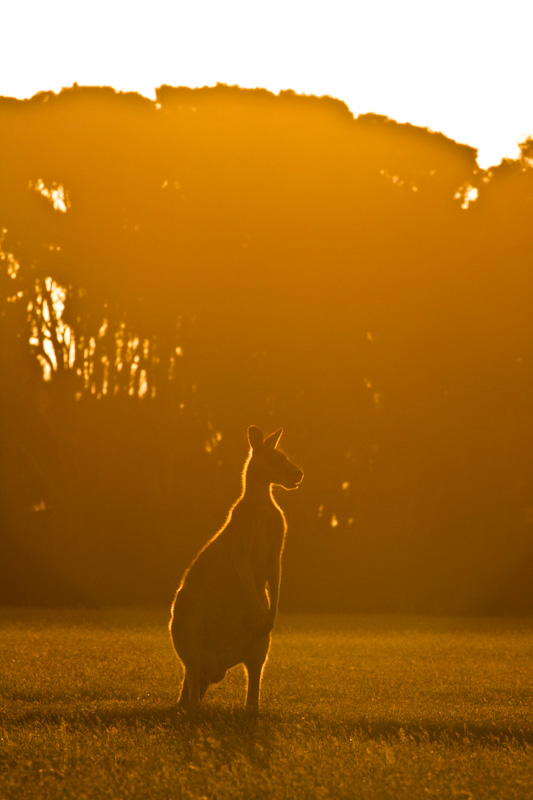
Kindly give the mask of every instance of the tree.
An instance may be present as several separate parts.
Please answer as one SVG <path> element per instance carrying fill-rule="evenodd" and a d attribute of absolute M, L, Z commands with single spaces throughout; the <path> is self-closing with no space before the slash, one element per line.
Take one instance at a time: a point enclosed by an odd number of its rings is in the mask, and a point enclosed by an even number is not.
<path fill-rule="evenodd" d="M 107 89 L 73 87 L 58 94 L 44 93 L 28 101 L 0 100 L 0 230 L 0 362 L 6 381 L 1 395 L 4 447 L 2 512 L 13 544 L 54 563 L 56 572 L 85 599 L 140 600 L 171 594 L 179 570 L 220 522 L 237 492 L 245 428 L 253 422 L 268 430 L 284 424 L 289 451 L 307 472 L 299 497 L 287 499 L 295 519 L 289 535 L 287 601 L 292 607 L 473 610 L 490 606 L 489 582 L 510 573 L 526 542 L 525 508 L 530 504 L 529 422 L 526 400 L 530 386 L 530 146 L 524 142 L 521 158 L 484 173 L 477 168 L 476 151 L 437 134 L 374 115 L 354 118 L 340 101 L 221 86 L 211 89 L 159 88 L 156 102 Z M 514 543 L 502 545 L 510 526 Z"/>

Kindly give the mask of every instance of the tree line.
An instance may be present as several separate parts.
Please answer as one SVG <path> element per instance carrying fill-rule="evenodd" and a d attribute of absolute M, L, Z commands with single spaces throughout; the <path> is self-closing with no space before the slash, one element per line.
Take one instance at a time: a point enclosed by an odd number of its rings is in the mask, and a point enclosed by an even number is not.
<path fill-rule="evenodd" d="M 480 613 L 531 613 L 533 564 L 532 363 L 533 143 L 526 139 L 519 158 L 483 171 L 477 165 L 476 150 L 433 132 L 371 114 L 355 118 L 341 101 L 224 86 L 200 89 L 160 87 L 155 101 L 108 88 L 74 87 L 24 100 L 0 98 L 0 407 L 2 445 L 0 493 L 0 603 L 169 603 L 177 580 L 192 555 L 221 524 L 238 491 L 248 424 L 285 429 L 284 446 L 307 475 L 301 489 L 282 498 L 289 521 L 282 609 Z"/>

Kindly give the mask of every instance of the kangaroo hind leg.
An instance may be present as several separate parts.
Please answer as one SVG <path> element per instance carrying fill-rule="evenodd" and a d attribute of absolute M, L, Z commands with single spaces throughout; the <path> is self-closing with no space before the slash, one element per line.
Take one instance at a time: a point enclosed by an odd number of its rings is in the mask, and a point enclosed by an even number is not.
<path fill-rule="evenodd" d="M 187 707 L 189 703 L 189 690 L 187 674 L 186 672 L 182 684 L 180 695 L 178 702 L 179 706 L 183 707 Z"/>
<path fill-rule="evenodd" d="M 192 708 L 197 708 L 205 695 L 209 684 L 200 673 L 199 669 L 195 666 L 189 666 L 186 669 L 184 678 L 178 703 L 181 707 Z"/>
<path fill-rule="evenodd" d="M 270 642 L 270 635 L 260 638 L 250 649 L 244 662 L 247 671 L 248 679 L 246 705 L 246 710 L 252 713 L 257 713 L 259 708 L 259 701 L 260 687 L 263 669 L 267 658 Z"/>

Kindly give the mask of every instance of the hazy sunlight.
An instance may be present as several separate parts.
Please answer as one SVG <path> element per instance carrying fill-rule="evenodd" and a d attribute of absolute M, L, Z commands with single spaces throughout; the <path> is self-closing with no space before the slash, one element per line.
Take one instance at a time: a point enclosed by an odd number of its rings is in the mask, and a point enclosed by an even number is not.
<path fill-rule="evenodd" d="M 328 95 L 344 100 L 355 115 L 372 112 L 443 132 L 449 137 L 479 148 L 479 162 L 484 167 L 499 163 L 503 156 L 517 157 L 516 144 L 533 131 L 533 112 L 528 101 L 532 56 L 530 33 L 533 20 L 533 5 L 513 0 L 503 6 L 475 0 L 467 3 L 452 0 L 443 7 L 417 0 L 404 2 L 350 3 L 339 0 L 321 4 L 275 0 L 266 6 L 233 0 L 223 4 L 205 0 L 188 4 L 157 0 L 148 5 L 98 0 L 90 4 L 57 0 L 41 5 L 22 0 L 3 9 L 3 28 L 7 34 L 0 55 L 0 94 L 22 98 L 43 90 L 55 90 L 72 85 L 109 85 L 119 90 L 136 91 L 153 98 L 155 88 L 163 84 L 195 87 L 223 83 L 249 88 L 264 87 L 276 93 L 287 88 L 303 94 Z"/>

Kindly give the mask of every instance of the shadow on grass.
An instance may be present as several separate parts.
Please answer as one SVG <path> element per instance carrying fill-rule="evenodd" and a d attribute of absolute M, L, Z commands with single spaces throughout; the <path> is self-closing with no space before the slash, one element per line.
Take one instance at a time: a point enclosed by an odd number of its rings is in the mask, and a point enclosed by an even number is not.
<path fill-rule="evenodd" d="M 45 724 L 67 723 L 73 726 L 91 729 L 105 728 L 119 724 L 183 732 L 199 736 L 207 734 L 222 737 L 242 737 L 246 739 L 267 738 L 275 732 L 293 736 L 320 736 L 326 738 L 386 741 L 391 744 L 409 740 L 415 742 L 429 741 L 446 743 L 471 741 L 489 744 L 515 743 L 519 745 L 533 745 L 533 729 L 514 726 L 500 726 L 496 724 L 456 723 L 437 722 L 427 719 L 407 723 L 391 718 L 378 719 L 350 716 L 331 718 L 323 714 L 286 712 L 264 710 L 257 716 L 252 716 L 242 708 L 225 708 L 206 705 L 196 712 L 185 711 L 174 703 L 148 706 L 109 707 L 105 706 L 75 709 L 52 707 L 27 710 L 13 716 L 12 723 L 19 725 L 36 723 Z"/>

